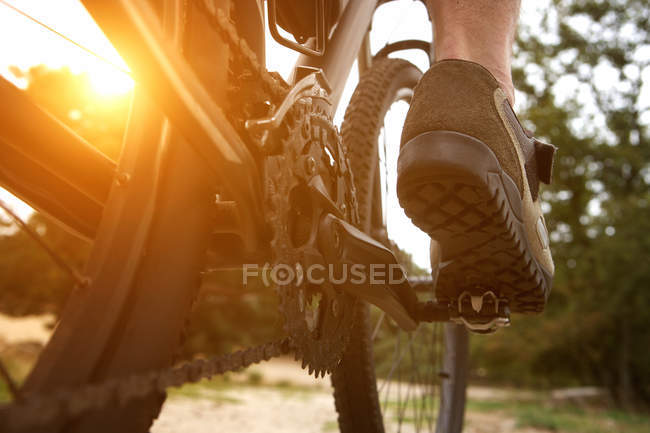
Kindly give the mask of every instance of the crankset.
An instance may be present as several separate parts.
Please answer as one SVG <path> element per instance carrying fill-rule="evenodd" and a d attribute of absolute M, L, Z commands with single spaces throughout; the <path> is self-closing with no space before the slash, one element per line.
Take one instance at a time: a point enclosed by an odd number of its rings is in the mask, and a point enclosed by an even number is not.
<path fill-rule="evenodd" d="M 465 323 L 469 327 L 478 322 L 466 314 L 464 299 L 459 299 L 457 311 L 454 305 L 441 305 L 432 301 L 420 302 L 393 252 L 357 228 L 358 220 L 356 193 L 352 174 L 339 132 L 332 123 L 328 98 L 329 85 L 320 71 L 306 70 L 281 103 L 273 107 L 268 117 L 246 121 L 245 126 L 250 138 L 262 153 L 263 206 L 273 261 L 273 284 L 280 298 L 280 311 L 297 357 L 316 375 L 331 371 L 340 361 L 354 325 L 355 305 L 360 300 L 376 305 L 406 331 L 414 331 L 419 321 L 449 321 L 452 317 Z M 503 321 L 487 321 L 481 316 L 480 325 L 490 329 Z"/>
<path fill-rule="evenodd" d="M 296 354 L 310 370 L 318 375 L 332 370 L 340 360 L 354 326 L 356 303 L 362 300 L 375 304 L 385 311 L 404 329 L 413 330 L 418 325 L 415 319 L 416 297 L 391 251 L 356 228 L 358 217 L 355 186 L 345 150 L 338 131 L 331 121 L 327 82 L 319 71 L 304 70 L 302 77 L 266 118 L 247 121 L 245 125 L 250 137 L 263 154 L 264 213 L 270 235 L 271 254 L 273 259 L 273 285 L 278 293 L 285 329 L 292 341 Z"/>

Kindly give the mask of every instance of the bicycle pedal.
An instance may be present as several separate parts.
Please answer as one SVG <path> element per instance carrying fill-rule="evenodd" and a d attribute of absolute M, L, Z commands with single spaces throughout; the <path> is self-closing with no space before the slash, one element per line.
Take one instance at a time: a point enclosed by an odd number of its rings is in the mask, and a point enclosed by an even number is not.
<path fill-rule="evenodd" d="M 453 304 L 457 308 L 452 310 L 450 319 L 455 322 L 465 325 L 470 331 L 485 334 L 494 332 L 500 328 L 510 326 L 510 312 L 507 299 L 498 297 L 492 290 L 486 290 L 480 286 L 472 289 L 464 291 Z"/>

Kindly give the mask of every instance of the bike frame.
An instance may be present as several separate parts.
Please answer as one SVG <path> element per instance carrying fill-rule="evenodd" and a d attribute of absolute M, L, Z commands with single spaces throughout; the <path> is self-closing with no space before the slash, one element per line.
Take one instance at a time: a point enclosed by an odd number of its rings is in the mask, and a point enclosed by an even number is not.
<path fill-rule="evenodd" d="M 124 149 L 119 164 L 109 160 L 57 120 L 46 113 L 10 84 L 0 79 L 0 152 L 3 156 L 0 166 L 0 183 L 35 208 L 47 214 L 66 228 L 97 244 L 123 244 L 130 268 L 141 258 L 157 207 L 155 194 L 159 190 L 171 128 L 174 136 L 193 147 L 215 175 L 214 234 L 239 236 L 242 248 L 229 252 L 231 265 L 252 260 L 265 260 L 269 252 L 264 236 L 263 195 L 259 169 L 251 148 L 245 143 L 182 54 L 182 23 L 178 22 L 186 5 L 184 0 L 162 0 L 168 13 L 159 18 L 148 0 L 82 0 L 87 9 L 126 61 L 137 84 L 129 127 L 126 132 Z M 276 124 L 275 115 L 294 102 L 307 82 L 319 82 L 321 91 L 327 89 L 331 112 L 335 111 L 351 67 L 358 57 L 360 72 L 369 67 L 371 58 L 368 37 L 374 11 L 381 2 L 377 0 L 356 0 L 348 2 L 326 44 L 327 50 L 319 56 L 300 56 L 294 69 L 293 88 L 271 118 L 251 119 L 255 125 Z M 354 286 L 353 295 L 379 306 L 405 330 L 414 330 L 418 321 L 449 321 L 451 313 L 447 305 L 419 302 L 411 283 L 404 281 L 392 286 Z M 318 234 L 326 244 L 336 238 L 343 241 L 343 251 L 331 251 L 326 260 L 331 263 L 341 260 L 352 263 L 398 263 L 394 254 L 383 245 L 336 216 L 330 215 L 320 223 Z M 240 0 L 237 10 L 252 12 L 241 19 L 239 30 L 257 51 L 257 59 L 264 59 L 264 33 L 262 0 Z M 429 51 L 424 41 L 401 41 L 382 48 L 382 56 L 397 50 L 417 48 Z M 97 268 L 92 258 L 86 267 L 90 282 Z M 158 120 L 148 121 L 147 110 L 155 117 L 167 116 L 161 131 Z M 102 288 L 110 291 L 117 287 L 112 283 Z M 129 187 L 131 177 L 139 180 Z M 48 145 L 53 141 L 58 145 L 54 148 Z M 127 284 L 132 276 L 120 282 Z M 214 2 L 204 4 L 214 8 Z"/>
<path fill-rule="evenodd" d="M 230 223 L 241 237 L 245 251 L 255 251 L 260 244 L 263 221 L 259 172 L 251 152 L 180 53 L 162 30 L 159 19 L 147 0 L 122 0 L 111 2 L 100 0 L 83 0 L 84 5 L 126 61 L 138 85 L 154 98 L 173 125 L 204 158 L 218 176 L 219 184 L 236 203 L 236 209 L 231 214 Z M 23 93 L 0 78 L 0 152 L 3 156 L 0 168 L 0 183 L 35 208 L 47 214 L 77 234 L 89 240 L 94 238 L 111 185 L 128 178 L 128 173 L 117 173 L 115 164 L 56 119 L 37 106 Z M 336 110 L 348 73 L 358 56 L 361 69 L 368 66 L 370 59 L 367 38 L 374 11 L 381 0 L 355 0 L 348 2 L 327 42 L 327 49 L 322 57 L 301 55 L 295 65 L 321 69 L 331 86 L 332 111 Z M 237 8 L 246 11 L 240 25 L 260 59 L 264 58 L 263 48 L 264 34 L 263 0 L 245 0 Z"/>

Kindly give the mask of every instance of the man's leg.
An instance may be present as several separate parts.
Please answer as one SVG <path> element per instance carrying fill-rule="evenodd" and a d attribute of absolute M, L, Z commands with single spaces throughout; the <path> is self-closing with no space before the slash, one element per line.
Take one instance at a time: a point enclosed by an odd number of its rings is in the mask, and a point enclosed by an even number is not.
<path fill-rule="evenodd" d="M 488 69 L 498 81 L 505 92 L 512 105 L 514 101 L 514 88 L 511 75 L 511 62 L 512 48 L 519 14 L 520 0 L 427 0 L 427 6 L 433 21 L 435 60 L 456 59 L 473 61 Z"/>

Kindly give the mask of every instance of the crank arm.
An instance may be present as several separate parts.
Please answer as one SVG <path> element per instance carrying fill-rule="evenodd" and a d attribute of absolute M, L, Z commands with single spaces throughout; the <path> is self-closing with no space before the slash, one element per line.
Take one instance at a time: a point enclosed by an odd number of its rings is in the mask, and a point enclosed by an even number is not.
<path fill-rule="evenodd" d="M 325 214 L 321 219 L 319 228 L 318 239 L 319 248 L 328 264 L 340 267 L 338 275 L 349 275 L 339 287 L 353 295 L 378 307 L 391 317 L 404 331 L 413 331 L 417 326 L 418 301 L 416 296 L 393 253 L 387 248 L 345 221 L 330 214 Z M 354 265 L 359 272 L 354 271 Z M 351 277 L 354 272 L 356 277 Z"/>

